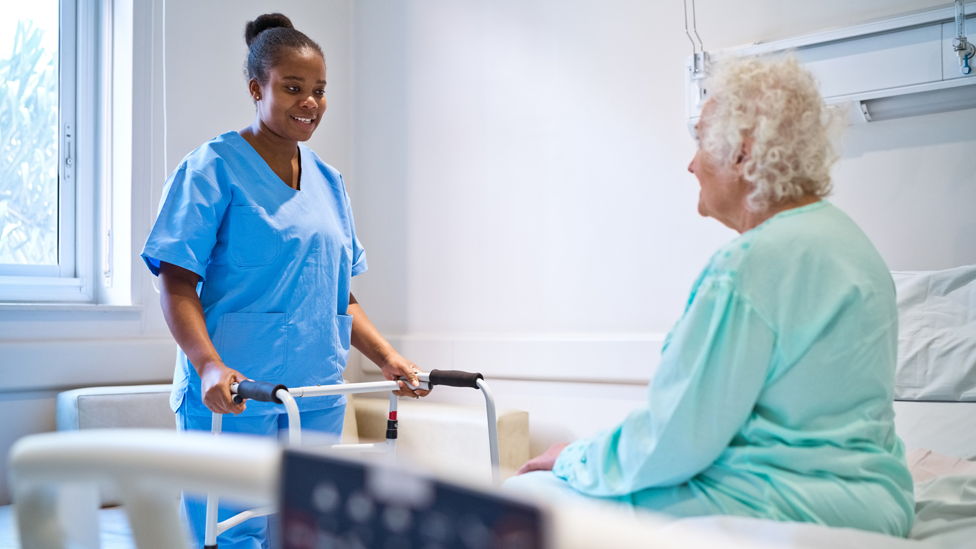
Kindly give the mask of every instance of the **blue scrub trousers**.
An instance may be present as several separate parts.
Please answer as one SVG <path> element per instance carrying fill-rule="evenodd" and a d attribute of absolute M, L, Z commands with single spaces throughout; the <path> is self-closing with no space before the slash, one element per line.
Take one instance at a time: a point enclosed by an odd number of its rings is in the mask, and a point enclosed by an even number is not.
<path fill-rule="evenodd" d="M 220 549 L 268 549 L 268 517 L 257 517 L 245 521 L 218 536 L 217 543 Z M 240 417 L 225 415 L 222 420 L 222 432 L 274 437 L 287 435 L 288 421 L 286 413 L 260 416 Z M 318 431 L 337 437 L 341 436 L 345 412 L 345 403 L 328 409 L 301 412 L 300 418 L 303 432 L 307 430 Z M 183 493 L 183 511 L 190 526 L 192 539 L 196 541 L 196 547 L 203 548 L 205 532 L 206 498 Z M 177 427 L 183 431 L 192 430 L 211 431 L 212 415 L 202 416 L 186 415 L 184 403 L 177 412 Z M 218 505 L 218 522 L 234 516 L 247 508 L 222 504 Z"/>

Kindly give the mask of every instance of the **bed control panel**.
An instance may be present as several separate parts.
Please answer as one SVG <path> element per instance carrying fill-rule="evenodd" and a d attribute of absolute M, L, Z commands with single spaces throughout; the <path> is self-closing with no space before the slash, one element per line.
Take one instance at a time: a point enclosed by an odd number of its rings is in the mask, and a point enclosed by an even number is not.
<path fill-rule="evenodd" d="M 284 455 L 280 498 L 282 547 L 286 549 L 320 549 L 327 548 L 372 549 L 544 549 L 546 517 L 542 509 L 493 491 L 482 491 L 423 476 L 394 467 L 296 450 L 287 450 Z"/>

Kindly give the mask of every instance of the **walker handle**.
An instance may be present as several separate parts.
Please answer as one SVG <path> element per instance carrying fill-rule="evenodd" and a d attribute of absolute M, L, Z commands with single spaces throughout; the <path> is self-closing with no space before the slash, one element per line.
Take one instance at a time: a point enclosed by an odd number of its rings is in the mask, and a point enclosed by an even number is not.
<path fill-rule="evenodd" d="M 472 373 L 455 370 L 440 370 L 434 369 L 429 372 L 429 383 L 431 386 L 438 385 L 443 385 L 455 387 L 479 389 L 478 380 L 484 378 L 482 374 L 478 373 Z"/>
<path fill-rule="evenodd" d="M 284 403 L 276 396 L 276 392 L 280 389 L 287 389 L 286 385 L 280 384 L 276 385 L 268 382 L 246 380 L 236 384 L 232 384 L 231 389 L 232 393 L 236 393 L 234 397 L 234 402 L 239 404 L 245 399 L 250 399 L 262 402 L 271 402 L 279 404 Z"/>

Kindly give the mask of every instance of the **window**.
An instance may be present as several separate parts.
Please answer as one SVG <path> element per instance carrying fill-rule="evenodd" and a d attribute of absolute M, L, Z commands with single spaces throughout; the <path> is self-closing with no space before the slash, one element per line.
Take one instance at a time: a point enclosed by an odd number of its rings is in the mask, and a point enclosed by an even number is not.
<path fill-rule="evenodd" d="M 0 52 L 8 52 L 0 61 L 0 134 L 2 141 L 0 156 L 0 262 L 6 266 L 47 268 L 59 265 L 58 233 L 59 133 L 59 38 L 58 4 L 54 1 L 21 4 L 20 13 L 0 24 Z"/>
<path fill-rule="evenodd" d="M 76 109 L 95 109 L 95 93 L 82 89 L 76 76 L 95 66 L 94 58 L 87 59 L 77 53 L 95 49 L 79 47 L 78 35 L 93 41 L 95 34 L 78 23 L 77 0 L 32 0 L 28 2 L 6 2 L 0 20 L 0 302 L 93 302 L 92 277 L 82 253 L 90 254 L 93 226 L 80 227 L 76 225 L 79 210 L 79 193 L 86 187 L 77 183 L 78 166 L 90 164 L 79 155 Z"/>

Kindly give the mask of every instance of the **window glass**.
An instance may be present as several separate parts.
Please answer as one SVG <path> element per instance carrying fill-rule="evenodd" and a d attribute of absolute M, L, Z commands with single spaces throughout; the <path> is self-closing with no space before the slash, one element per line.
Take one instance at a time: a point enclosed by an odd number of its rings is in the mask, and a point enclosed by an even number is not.
<path fill-rule="evenodd" d="M 31 265 L 54 265 L 58 263 L 59 71 L 59 0 L 5 1 L 0 19 L 0 264 Z"/>

